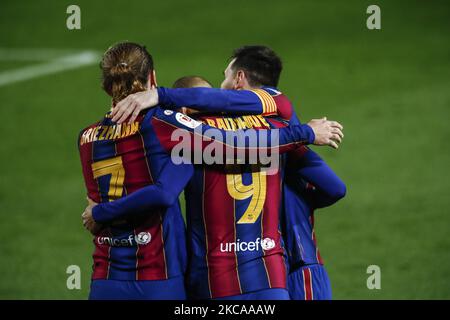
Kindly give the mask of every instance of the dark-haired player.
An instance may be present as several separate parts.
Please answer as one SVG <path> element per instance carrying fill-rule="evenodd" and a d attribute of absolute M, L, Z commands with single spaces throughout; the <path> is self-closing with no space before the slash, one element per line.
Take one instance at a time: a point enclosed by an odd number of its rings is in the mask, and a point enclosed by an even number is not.
<path fill-rule="evenodd" d="M 300 300 L 320 300 L 331 299 L 331 285 L 318 248 L 314 228 L 314 213 L 315 209 L 326 207 L 333 204 L 344 196 L 346 191 L 345 185 L 324 161 L 316 154 L 303 148 L 302 152 L 292 153 L 288 159 L 286 178 L 283 187 L 283 205 L 281 217 L 282 232 L 285 248 L 288 258 L 289 273 L 288 278 L 288 287 L 291 299 Z M 198 76 L 181 77 L 174 83 L 173 88 L 213 87 L 208 81 Z M 184 108 L 183 112 L 188 113 L 195 117 L 200 115 L 196 110 Z M 312 185 L 312 181 L 317 185 Z"/>
<path fill-rule="evenodd" d="M 198 89 L 184 90 L 176 90 L 158 89 L 158 101 L 168 106 L 190 106 L 198 108 L 202 103 L 207 105 L 206 110 L 211 111 L 244 112 L 249 113 L 254 112 L 259 113 L 264 112 L 268 115 L 276 114 L 286 120 L 298 121 L 287 99 L 276 88 L 281 70 L 281 61 L 269 48 L 260 46 L 248 46 L 236 50 L 229 65 L 225 71 L 225 79 L 221 87 L 231 89 L 250 89 L 260 99 L 260 104 L 255 108 L 254 104 L 254 95 L 248 93 L 247 100 L 241 102 L 239 109 L 233 110 L 230 106 L 237 108 L 234 104 L 230 103 L 231 99 L 222 97 L 227 94 L 216 90 L 202 90 Z M 301 215 L 303 208 L 291 204 L 291 197 L 299 197 L 295 193 L 289 192 L 291 187 L 284 185 L 283 202 L 294 210 L 285 213 L 288 217 L 285 221 L 296 220 L 288 218 L 291 215 Z M 341 184 L 338 191 L 333 191 L 328 195 L 330 204 L 336 201 L 345 194 L 345 186 Z M 142 95 L 129 97 L 142 108 L 149 106 L 151 99 Z M 117 109 L 116 119 L 124 120 L 131 113 L 132 109 L 125 116 Z M 299 233 L 293 229 L 288 229 L 294 237 Z M 216 122 L 217 127 L 228 126 L 222 122 Z M 319 275 L 319 279 L 323 279 L 324 283 L 329 279 Z M 322 179 L 318 179 L 317 185 L 321 186 Z M 313 152 L 307 149 L 307 153 L 311 154 Z M 336 135 L 335 139 L 341 141 Z M 129 102 L 124 101 L 124 106 Z M 212 125 L 215 123 L 207 121 Z M 339 134 L 337 129 L 335 134 Z M 325 293 L 324 297 L 329 297 Z"/>
<path fill-rule="evenodd" d="M 191 129 L 200 124 L 189 118 L 179 117 L 176 113 L 155 108 L 141 115 L 130 124 L 116 124 L 108 113 L 99 121 L 81 131 L 78 142 L 84 177 L 89 197 L 96 202 L 105 203 L 130 195 L 138 198 L 143 187 L 149 187 L 156 195 L 145 210 L 134 209 L 132 214 L 118 217 L 106 212 L 92 216 L 88 209 L 83 216 L 84 225 L 95 235 L 94 267 L 90 295 L 90 299 L 185 299 L 183 275 L 186 267 L 185 232 L 177 197 L 192 175 L 192 167 L 188 165 L 175 166 L 167 151 L 172 142 L 165 133 L 165 126 L 175 124 Z M 113 98 L 113 110 L 118 101 L 133 93 L 148 89 L 156 84 L 156 79 L 151 56 L 142 46 L 132 43 L 119 43 L 107 51 L 102 59 L 103 89 Z M 298 131 L 300 135 L 311 129 L 306 126 Z M 297 140 L 305 140 L 304 135 Z M 314 139 L 312 134 L 308 140 Z M 291 132 L 287 137 L 292 138 Z"/>

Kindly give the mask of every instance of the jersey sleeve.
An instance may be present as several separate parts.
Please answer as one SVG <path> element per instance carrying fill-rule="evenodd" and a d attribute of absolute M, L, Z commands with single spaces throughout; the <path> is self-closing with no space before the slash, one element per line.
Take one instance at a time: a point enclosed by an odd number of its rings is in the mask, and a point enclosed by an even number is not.
<path fill-rule="evenodd" d="M 293 152 L 289 153 L 288 160 L 288 172 L 294 172 L 299 179 L 303 178 L 303 179 L 312 184 L 314 188 L 308 190 L 313 207 L 318 208 L 329 206 L 333 204 L 345 196 L 346 192 L 346 187 L 344 183 L 319 155 L 318 155 L 307 147 L 303 147 Z"/>
<path fill-rule="evenodd" d="M 174 89 L 158 87 L 159 103 L 166 108 L 174 109 L 184 107 L 190 107 L 205 112 L 233 114 L 261 114 L 265 115 L 272 114 L 276 110 L 276 106 L 275 102 L 268 93 L 261 89 L 253 90 L 231 90 L 212 88 L 180 88 Z"/>
<path fill-rule="evenodd" d="M 123 218 L 127 216 L 147 214 L 152 211 L 155 207 L 162 207 L 166 208 L 172 206 L 177 200 L 179 195 L 187 184 L 193 174 L 193 166 L 189 164 L 174 164 L 170 159 L 164 166 L 155 184 L 147 186 L 117 200 L 111 202 L 101 203 L 94 207 L 92 211 L 94 220 L 99 223 L 108 223 L 120 218 Z"/>
<path fill-rule="evenodd" d="M 295 149 L 302 145 L 314 143 L 315 137 L 313 130 L 307 125 L 288 126 L 278 129 L 242 129 L 235 131 L 218 129 L 191 118 L 183 114 L 169 110 L 158 109 L 153 116 L 152 121 L 153 128 L 162 146 L 169 152 L 180 143 L 187 144 L 187 150 L 196 152 L 203 151 L 213 143 L 216 151 L 220 151 L 224 158 L 231 155 L 234 159 L 239 155 L 247 154 L 252 150 L 265 151 L 268 156 L 273 152 L 284 153 Z M 183 155 L 189 157 L 193 154 L 188 155 Z"/>
<path fill-rule="evenodd" d="M 289 120 L 289 124 L 292 125 L 301 125 L 301 124 L 300 120 L 295 111 L 296 110 L 292 110 L 292 112 L 291 116 Z"/>

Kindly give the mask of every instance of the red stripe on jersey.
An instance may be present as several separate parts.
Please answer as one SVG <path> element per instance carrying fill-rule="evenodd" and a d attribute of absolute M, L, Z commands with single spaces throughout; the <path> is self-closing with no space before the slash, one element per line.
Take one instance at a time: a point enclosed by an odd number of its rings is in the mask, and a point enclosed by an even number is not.
<path fill-rule="evenodd" d="M 154 117 L 151 121 L 155 132 L 160 143 L 166 151 L 170 153 L 173 148 L 181 142 L 184 144 L 187 142 L 192 151 L 200 151 L 204 150 L 207 146 L 213 143 L 215 144 L 215 148 L 224 148 L 226 143 L 219 142 L 220 140 L 211 139 L 199 133 L 191 132 L 185 129 L 181 126 L 177 126 L 160 119 Z M 176 140 L 171 136 L 178 137 L 178 140 Z M 173 134 L 178 130 L 178 134 Z M 225 149 L 222 154 L 226 154 Z M 194 140 L 196 136 L 198 140 Z M 230 147 L 232 152 L 234 149 Z M 189 137 L 187 136 L 189 133 Z"/>
<path fill-rule="evenodd" d="M 137 252 L 137 280 L 152 280 L 167 279 L 167 275 L 163 237 L 162 217 L 160 213 L 152 213 L 146 221 L 137 228 L 136 228 L 135 232 L 138 237 L 140 233 L 150 233 L 151 239 L 149 243 L 144 245 L 138 244 L 139 248 Z"/>
<path fill-rule="evenodd" d="M 305 300 L 313 300 L 313 293 L 312 284 L 311 273 L 310 269 L 306 267 L 302 271 L 304 280 L 304 284 Z"/>
<path fill-rule="evenodd" d="M 278 115 L 284 119 L 290 120 L 292 116 L 293 112 L 292 104 L 289 100 L 284 94 L 279 94 L 281 95 L 272 96 L 275 101 L 277 107 L 277 111 Z"/>
<path fill-rule="evenodd" d="M 149 280 L 166 279 L 167 277 L 165 256 L 163 240 L 162 224 L 160 212 L 156 211 L 151 213 L 142 225 L 135 229 L 136 236 L 142 233 L 149 233 L 151 237 L 150 243 L 146 244 L 139 244 L 136 253 L 136 280 Z M 127 195 L 146 186 L 153 184 L 153 180 L 148 162 L 143 139 L 139 132 L 135 135 L 119 140 L 116 144 L 117 155 L 121 156 L 125 172 L 124 186 Z"/>
<path fill-rule="evenodd" d="M 123 165 L 125 170 L 124 188 L 125 188 L 127 195 L 146 186 L 153 183 L 153 180 L 150 171 L 144 145 L 140 134 L 139 133 L 120 140 L 116 144 L 117 155 L 121 156 Z"/>
<path fill-rule="evenodd" d="M 155 132 L 160 143 L 166 151 L 170 152 L 174 146 L 175 146 L 181 141 L 173 141 L 171 137 L 172 137 L 173 132 L 178 129 L 177 127 L 157 118 L 153 117 L 151 120 L 151 122 L 153 126 L 154 132 Z"/>
<path fill-rule="evenodd" d="M 317 263 L 322 264 L 323 266 L 323 261 L 319 250 L 317 246 L 317 242 L 315 233 L 314 224 L 315 224 L 314 219 L 314 210 L 311 210 L 310 220 L 312 231 L 312 239 L 314 244 L 316 248 L 316 255 Z"/>
<path fill-rule="evenodd" d="M 235 252 L 221 252 L 221 244 L 232 243 L 236 241 L 235 220 L 235 212 L 234 201 L 229 194 L 226 188 L 227 183 L 226 176 L 223 171 L 217 171 L 208 168 L 204 170 L 204 192 L 202 200 L 204 204 L 204 216 L 206 228 L 207 254 L 207 259 L 211 293 L 211 298 L 241 294 L 238 271 L 237 270 L 237 258 Z"/>
<path fill-rule="evenodd" d="M 302 163 L 301 160 L 304 155 L 308 152 L 309 149 L 306 146 L 302 145 L 294 150 L 290 151 L 288 155 L 287 160 L 286 167 L 293 168 L 298 168 L 300 163 Z"/>
<path fill-rule="evenodd" d="M 111 234 L 109 228 L 103 230 L 100 234 L 95 237 L 93 241 L 94 241 L 95 249 L 93 255 L 93 261 L 94 261 L 92 278 L 93 280 L 100 279 L 108 279 L 109 270 L 110 264 L 110 251 L 111 247 L 106 244 L 99 244 L 98 241 L 99 237 L 111 237 Z"/>
<path fill-rule="evenodd" d="M 98 203 L 101 202 L 101 196 L 99 190 L 98 183 L 96 179 L 94 179 L 92 168 L 93 158 L 93 143 L 86 143 L 78 147 L 79 149 L 83 175 L 89 198 Z M 95 128 L 99 123 L 96 123 L 86 128 L 83 132 L 91 128 Z"/>
<path fill-rule="evenodd" d="M 101 197 L 97 180 L 94 177 L 92 169 L 93 157 L 93 148 L 94 144 L 91 142 L 80 145 L 79 149 L 84 179 L 89 198 L 98 203 L 101 202 Z M 109 234 L 109 229 L 105 229 L 93 239 L 95 247 L 93 255 L 93 268 L 92 279 L 107 279 L 109 270 L 109 257 L 110 247 L 106 244 L 99 244 L 98 241 L 99 237 L 108 236 Z M 83 130 L 83 132 L 91 128 L 95 128 L 98 124 L 98 122 Z"/>
<path fill-rule="evenodd" d="M 287 126 L 286 123 L 280 120 L 279 120 L 272 118 L 266 118 L 267 122 L 269 122 L 273 127 L 278 128 L 286 127 Z"/>
<path fill-rule="evenodd" d="M 319 264 L 323 265 L 324 263 L 319 250 L 317 246 L 316 247 L 316 257 Z"/>
<path fill-rule="evenodd" d="M 267 180 L 266 187 L 266 197 L 262 214 L 262 218 L 261 222 L 262 226 L 262 238 L 264 239 L 269 238 L 275 241 L 275 247 L 269 250 L 264 250 L 264 262 L 266 269 L 269 283 L 271 288 L 286 288 L 286 270 L 285 261 L 283 257 L 283 250 L 281 246 L 281 239 L 279 229 L 279 215 L 281 199 L 281 180 L 280 173 L 279 171 L 275 174 L 265 176 Z"/>

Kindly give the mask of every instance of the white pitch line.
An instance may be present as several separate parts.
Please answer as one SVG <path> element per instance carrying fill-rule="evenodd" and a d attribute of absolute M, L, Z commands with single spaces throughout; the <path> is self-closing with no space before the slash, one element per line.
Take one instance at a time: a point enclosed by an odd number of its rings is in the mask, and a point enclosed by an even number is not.
<path fill-rule="evenodd" d="M 0 87 L 6 85 L 42 76 L 73 69 L 88 65 L 93 64 L 99 61 L 99 54 L 93 51 L 83 51 L 78 53 L 67 55 L 51 60 L 46 63 L 42 63 L 21 68 L 2 72 L 0 74 Z"/>
<path fill-rule="evenodd" d="M 0 48 L 0 61 L 49 61 L 64 56 L 82 52 L 83 51 L 73 49 L 39 48 Z"/>

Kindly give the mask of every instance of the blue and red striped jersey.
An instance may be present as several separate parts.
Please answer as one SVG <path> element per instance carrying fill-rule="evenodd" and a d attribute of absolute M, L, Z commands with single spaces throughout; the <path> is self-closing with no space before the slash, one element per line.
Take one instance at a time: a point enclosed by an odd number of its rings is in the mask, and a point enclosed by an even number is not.
<path fill-rule="evenodd" d="M 269 175 L 260 165 L 247 165 L 227 165 L 195 166 L 194 175 L 185 190 L 188 232 L 188 244 L 190 252 L 190 261 L 188 271 L 188 291 L 192 298 L 198 299 L 215 298 L 237 295 L 269 288 L 286 288 L 286 268 L 281 236 L 279 228 L 279 215 L 281 203 L 283 175 L 283 164 Z M 237 126 L 245 121 L 240 117 L 223 117 L 205 116 L 200 119 L 214 127 L 218 127 L 223 123 L 233 123 Z M 252 125 L 254 129 L 276 128 L 281 121 L 268 119 Z"/>
<path fill-rule="evenodd" d="M 283 203 L 281 217 L 284 243 L 286 244 L 288 264 L 291 270 L 302 264 L 323 263 L 317 246 L 314 230 L 314 217 L 313 212 L 314 208 L 331 205 L 345 195 L 345 186 L 342 182 L 317 154 L 307 148 L 303 147 L 290 151 L 287 157 L 289 163 L 294 165 L 288 166 L 286 173 L 287 181 L 283 185 Z M 238 91 L 203 88 L 185 89 L 167 89 L 163 88 L 158 90 L 162 102 L 168 106 L 178 107 L 183 105 L 209 112 L 223 112 L 236 114 L 243 113 L 252 114 L 277 115 L 288 121 L 290 125 L 301 125 L 287 97 L 275 88 L 264 88 L 248 91 Z M 307 192 L 301 187 L 303 179 L 314 182 L 318 187 L 314 192 Z M 227 129 L 235 129 L 233 121 L 227 121 L 217 120 L 217 127 Z M 202 176 L 196 169 L 196 175 Z M 207 288 L 204 283 L 202 288 Z"/>
<path fill-rule="evenodd" d="M 282 240 L 279 228 L 279 217 L 281 202 L 283 179 L 283 163 L 277 171 L 267 175 L 259 165 L 236 165 L 196 166 L 193 177 L 185 190 L 190 258 L 188 273 L 188 290 L 192 298 L 216 298 L 236 295 L 269 288 L 286 288 L 286 268 Z M 239 130 L 245 128 L 263 129 L 284 127 L 287 123 L 282 119 L 289 119 L 292 113 L 291 104 L 281 92 L 273 89 L 261 89 L 244 92 L 194 88 L 194 99 L 190 98 L 190 89 L 172 89 L 160 93 L 166 105 L 178 106 L 185 105 L 202 110 L 202 106 L 208 105 L 207 111 L 226 111 L 224 105 L 228 107 L 228 112 L 237 111 L 233 108 L 245 106 L 243 112 L 262 114 L 266 117 L 248 115 L 238 116 L 202 116 L 201 120 L 213 127 L 225 130 Z M 221 99 L 217 99 L 217 94 L 225 96 Z M 242 94 L 247 95 L 242 102 Z"/>
<path fill-rule="evenodd" d="M 306 185 L 302 188 L 302 184 L 297 181 L 289 181 L 293 176 L 287 176 L 287 185 L 283 191 L 283 210 L 282 223 L 283 237 L 285 241 L 285 246 L 289 264 L 289 271 L 293 271 L 302 266 L 308 264 L 323 264 L 317 244 L 314 229 L 314 207 L 309 199 L 312 196 L 307 193 L 312 191 L 306 189 Z M 294 183 L 298 186 L 292 187 Z"/>
<path fill-rule="evenodd" d="M 153 207 L 137 215 L 126 216 L 112 221 L 97 216 L 93 216 L 106 225 L 94 239 L 95 249 L 93 256 L 94 262 L 92 279 L 134 280 L 161 280 L 184 274 L 187 264 L 185 227 L 178 200 L 168 207 Z M 108 115 L 101 120 L 82 130 L 78 141 L 83 173 L 88 195 L 94 202 L 105 203 L 124 197 L 154 183 L 159 179 L 163 168 L 171 162 L 170 156 L 165 150 L 154 131 L 151 120 L 157 109 L 153 109 L 142 115 L 132 124 L 114 124 Z M 187 183 L 192 173 L 181 166 L 174 166 L 168 171 L 176 172 L 177 179 Z M 182 191 L 183 184 L 178 193 Z"/>
<path fill-rule="evenodd" d="M 162 106 L 166 108 L 176 108 L 187 107 L 217 115 L 225 114 L 242 115 L 253 115 L 276 116 L 289 121 L 293 115 L 293 109 L 291 103 L 285 95 L 280 91 L 274 88 L 266 87 L 250 90 L 230 90 L 198 87 L 194 88 L 178 88 L 174 89 L 159 87 L 158 90 L 159 101 Z M 232 122 L 228 124 L 224 123 L 222 128 L 219 122 L 219 129 L 227 129 L 228 126 L 233 126 Z"/>
<path fill-rule="evenodd" d="M 150 211 L 155 207 L 170 207 L 186 184 L 189 177 L 189 173 L 193 171 L 192 167 L 187 165 L 193 161 L 200 164 L 209 163 L 221 164 L 226 163 L 246 163 L 260 159 L 268 160 L 268 164 L 282 153 L 297 149 L 314 139 L 314 135 L 308 126 L 289 126 L 274 130 L 257 130 L 251 129 L 252 125 L 271 127 L 263 116 L 243 116 L 242 119 L 235 118 L 239 124 L 246 128 L 232 132 L 216 128 L 193 119 L 181 113 L 156 108 L 151 119 L 154 132 L 159 142 L 175 162 L 167 160 L 154 183 L 111 202 L 98 203 L 92 210 L 93 217 L 96 222 L 105 223 L 132 215 L 141 215 Z M 175 167 L 179 164 L 184 166 L 183 175 L 179 175 L 180 169 Z M 262 152 L 263 156 L 256 153 L 256 157 L 248 159 L 255 151 Z M 210 154 L 214 153 L 214 159 L 209 159 Z M 232 120 L 224 118 L 219 121 Z M 203 159 L 203 151 L 207 155 Z M 270 159 L 264 156 L 270 154 Z M 275 119 L 270 121 L 275 123 Z"/>
<path fill-rule="evenodd" d="M 282 253 L 278 221 L 281 197 L 281 189 L 287 187 L 282 183 L 283 169 L 272 175 L 263 174 L 259 166 L 244 165 L 234 166 L 202 166 L 197 164 L 194 175 L 185 192 L 188 214 L 189 245 L 191 260 L 189 268 L 189 285 L 192 296 L 198 298 L 218 297 L 238 294 L 271 287 L 285 287 L 285 271 Z M 259 116 L 209 117 L 205 116 L 201 119 L 210 126 L 226 130 L 236 130 L 252 128 L 284 127 L 291 118 L 295 118 L 291 105 L 287 98 L 274 88 L 265 88 L 258 92 L 251 91 L 243 92 L 245 97 L 244 105 L 253 110 L 255 114 L 263 112 L 267 115 L 281 114 L 281 118 L 263 118 Z M 238 110 L 241 97 L 237 91 L 216 91 L 219 89 L 197 89 L 175 89 L 176 91 L 162 93 L 167 95 L 162 99 L 176 107 L 185 106 L 201 107 L 202 94 L 210 95 L 208 103 L 213 105 L 211 111 L 218 112 L 219 105 L 226 105 L 229 110 Z M 152 118 L 154 128 L 160 138 L 167 141 L 180 119 L 190 125 L 194 120 L 165 117 L 164 114 Z M 116 213 L 124 212 L 131 207 L 121 200 L 103 206 L 104 210 Z M 122 200 L 140 199 L 142 204 L 150 202 L 143 192 L 140 198 L 127 197 Z M 172 140 L 165 145 L 169 149 L 174 146 Z M 194 90 L 195 94 L 190 101 L 189 90 Z M 213 97 L 218 94 L 221 101 Z M 147 191 L 155 191 L 146 186 Z M 176 99 L 170 96 L 174 92 Z M 306 178 L 311 173 L 305 172 Z"/>
<path fill-rule="evenodd" d="M 287 254 L 289 270 L 290 272 L 303 266 L 311 264 L 323 264 L 323 262 L 317 244 L 314 228 L 314 213 L 315 209 L 321 208 L 332 205 L 346 195 L 346 186 L 341 180 L 332 170 L 317 154 L 305 147 L 303 147 L 291 152 L 290 152 L 286 167 L 286 178 L 283 190 L 283 211 L 281 222 L 283 237 Z"/>
<path fill-rule="evenodd" d="M 242 165 L 240 166 L 196 166 L 194 175 L 185 192 L 187 208 L 188 234 L 191 256 L 188 272 L 188 288 L 192 298 L 213 298 L 230 296 L 270 288 L 286 288 L 286 270 L 282 240 L 279 229 L 279 223 L 283 182 L 283 165 L 275 175 L 267 175 L 261 172 L 259 166 Z M 170 89 L 160 88 L 158 91 L 161 103 L 168 107 L 190 107 L 209 112 L 225 112 L 239 114 L 261 114 L 265 116 L 276 116 L 289 121 L 293 115 L 293 110 L 290 102 L 282 93 L 273 88 L 263 88 L 250 91 L 238 91 L 202 88 L 182 89 Z M 253 123 L 242 119 L 244 117 L 206 117 L 201 119 L 211 126 L 226 130 L 235 130 L 247 126 L 261 128 L 267 127 L 267 121 Z M 282 127 L 287 123 L 271 119 L 269 127 Z"/>

